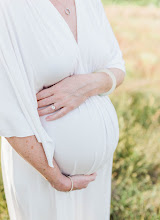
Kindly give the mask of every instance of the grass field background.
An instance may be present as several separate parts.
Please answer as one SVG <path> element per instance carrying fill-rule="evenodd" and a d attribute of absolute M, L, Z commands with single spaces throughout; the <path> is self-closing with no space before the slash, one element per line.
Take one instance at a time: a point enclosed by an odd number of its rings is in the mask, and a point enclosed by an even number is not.
<path fill-rule="evenodd" d="M 160 7 L 160 1 L 158 0 L 103 0 L 101 1 L 105 4 L 103 5 L 108 5 L 106 4 L 111 5 L 111 4 L 114 5 L 112 4 L 118 5 L 116 4 L 121 5 L 133 5 L 146 6 L 150 5 L 151 7 L 152 5 L 155 6 Z"/>
<path fill-rule="evenodd" d="M 112 220 L 160 220 L 160 129 L 160 76 L 159 72 L 160 68 L 160 52 L 159 48 L 160 38 L 160 9 L 157 7 L 160 1 L 143 0 L 131 1 L 112 1 L 113 5 L 110 5 L 111 1 L 104 1 L 107 16 L 111 24 L 121 47 L 126 64 L 127 74 L 124 82 L 111 96 L 112 101 L 116 109 L 118 115 L 120 128 L 120 140 L 114 156 L 113 174 L 112 183 L 112 194 L 111 217 Z M 2 180 L 0 176 L 0 220 L 8 220 L 7 209 Z"/>

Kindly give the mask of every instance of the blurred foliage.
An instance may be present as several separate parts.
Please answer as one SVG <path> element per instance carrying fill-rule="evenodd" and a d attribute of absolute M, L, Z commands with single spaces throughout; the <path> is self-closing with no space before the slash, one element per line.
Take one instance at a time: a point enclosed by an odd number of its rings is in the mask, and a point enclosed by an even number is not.
<path fill-rule="evenodd" d="M 0 172 L 0 220 L 9 220 L 8 214 L 7 205 L 5 201 L 6 201 L 5 199 L 5 195 L 4 191 L 2 177 Z M 1 167 L 0 165 L 0 169 L 1 171 Z"/>
<path fill-rule="evenodd" d="M 112 195 L 111 220 L 160 220 L 160 154 L 159 156 L 160 148 L 160 77 L 159 73 L 160 65 L 160 51 L 158 47 L 160 40 L 160 31 L 159 27 L 160 15 L 160 9 L 155 7 L 115 6 L 114 5 L 106 7 L 106 12 L 113 28 L 122 50 L 126 66 L 127 72 L 124 83 L 110 96 L 118 115 L 120 130 L 120 136 L 119 143 L 115 152 L 114 157 L 112 185 Z"/>
<path fill-rule="evenodd" d="M 160 150 L 160 96 L 154 94 L 137 92 L 129 92 L 115 96 L 111 99 L 117 111 L 119 120 L 120 132 L 120 137 L 118 146 L 115 152 L 113 169 L 112 192 L 112 204 L 111 219 L 119 220 L 130 219 L 140 220 L 143 219 L 160 219 L 160 162 L 159 157 L 157 154 Z"/>
<path fill-rule="evenodd" d="M 160 30 L 159 28 L 160 14 L 159 8 L 153 7 L 141 7 L 113 5 L 107 6 L 106 11 L 123 53 L 126 64 L 127 74 L 124 83 L 110 96 L 118 115 L 120 130 L 120 137 L 118 145 L 114 155 L 114 159 L 112 181 L 112 193 L 111 216 L 111 220 L 160 220 L 160 158 L 159 154 L 160 150 L 160 91 L 159 87 L 160 83 L 160 77 L 159 73 L 160 65 L 160 51 L 158 46 L 160 41 Z M 0 177 L 0 220 L 9 220 L 3 186 L 1 175 Z M 105 0 L 102 2 L 124 4 L 129 3 L 142 5 L 153 4 L 158 5 L 160 1 L 154 0 L 135 0 L 131 1 L 123 0 Z"/>
<path fill-rule="evenodd" d="M 103 0 L 101 1 L 105 4 L 115 4 L 130 5 L 138 5 L 143 6 L 150 5 L 154 5 L 159 7 L 160 5 L 160 0 Z"/>

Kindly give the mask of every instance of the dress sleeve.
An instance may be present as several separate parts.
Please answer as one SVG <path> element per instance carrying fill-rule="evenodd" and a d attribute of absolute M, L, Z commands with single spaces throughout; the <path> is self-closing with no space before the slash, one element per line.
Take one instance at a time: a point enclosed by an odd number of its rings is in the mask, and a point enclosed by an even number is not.
<path fill-rule="evenodd" d="M 21 27 L 16 25 L 16 20 L 13 19 L 12 14 L 13 11 L 11 6 L 15 4 L 10 4 L 9 5 L 10 1 L 0 1 L 0 43 L 0 136 L 7 137 L 11 137 L 15 136 L 18 137 L 35 136 L 38 142 L 42 144 L 48 163 L 49 167 L 54 167 L 53 162 L 54 152 L 56 145 L 55 139 L 50 137 L 42 125 L 37 109 L 37 101 L 34 86 L 32 82 L 33 78 L 33 71 L 30 64 L 29 66 L 27 57 L 23 56 L 21 52 L 24 48 L 18 41 L 17 36 L 19 32 Z"/>
<path fill-rule="evenodd" d="M 27 121 L 19 104 L 16 96 L 12 86 L 5 71 L 5 69 L 1 61 L 2 61 L 0 56 L 0 136 L 9 137 L 15 136 L 18 137 L 22 137 L 34 135 L 34 134 Z"/>
<path fill-rule="evenodd" d="M 102 29 L 103 27 L 104 33 L 105 35 L 106 33 L 106 45 L 105 45 L 107 49 L 106 50 L 106 63 L 105 67 L 108 68 L 118 68 L 122 70 L 126 74 L 125 62 L 123 58 L 122 52 L 119 45 L 118 40 L 117 40 L 110 23 L 107 17 L 105 10 L 101 1 L 102 0 L 94 0 L 96 1 L 96 5 L 95 6 L 98 11 L 98 15 L 100 20 L 99 24 Z"/>

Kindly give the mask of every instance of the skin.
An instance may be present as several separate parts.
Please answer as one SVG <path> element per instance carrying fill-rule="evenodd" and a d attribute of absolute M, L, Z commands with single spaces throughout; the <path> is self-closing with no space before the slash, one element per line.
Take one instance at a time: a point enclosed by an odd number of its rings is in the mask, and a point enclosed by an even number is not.
<path fill-rule="evenodd" d="M 37 95 L 38 108 L 53 104 L 54 103 L 56 110 L 59 109 L 55 114 L 45 118 L 49 121 L 55 120 L 63 116 L 69 112 L 76 108 L 88 98 L 91 96 L 106 92 L 112 87 L 112 81 L 110 77 L 105 73 L 98 73 L 91 74 L 74 75 L 65 78 L 59 82 L 47 89 L 40 91 Z M 70 190 L 71 186 L 71 182 L 69 178 L 62 174 L 55 160 L 53 159 L 54 168 L 49 167 L 41 143 L 38 142 L 35 136 L 30 136 L 26 137 L 6 137 L 7 140 L 19 155 L 22 157 L 32 166 L 57 190 L 66 192 Z M 70 8 L 72 12 L 73 11 L 72 15 L 68 16 L 64 13 L 63 14 L 64 8 L 57 1 L 51 0 L 51 1 L 64 18 L 68 24 L 73 34 L 76 41 L 77 41 L 76 20 L 75 18 L 76 16 L 75 6 L 71 0 L 70 4 Z M 94 173 L 90 175 L 76 175 L 72 177 L 74 184 L 73 190 L 79 190 L 87 187 L 89 183 L 95 180 L 97 175 L 98 174 Z M 110 69 L 114 74 L 117 81 L 117 87 L 122 84 L 125 74 L 122 70 L 115 68 Z M 42 110 L 38 110 L 39 116 L 45 115 L 51 113 L 55 111 L 49 106 Z"/>
<path fill-rule="evenodd" d="M 46 107 L 46 108 L 39 110 L 38 109 L 39 116 L 42 116 L 51 113 L 56 112 L 54 111 L 59 110 L 54 114 L 46 117 L 46 120 L 49 121 L 55 120 L 63 116 L 72 110 L 76 108 L 85 101 L 88 97 L 96 95 L 105 92 L 109 91 L 112 86 L 112 81 L 110 77 L 105 73 L 101 73 L 97 72 L 99 73 L 90 74 L 74 75 L 67 77 L 61 81 L 49 88 L 43 90 L 38 93 L 37 94 L 38 108 L 42 107 Z M 114 74 L 116 78 L 117 82 L 117 87 L 123 82 L 125 74 L 122 70 L 115 68 L 110 68 L 110 69 Z M 51 106 L 54 102 L 55 110 L 52 109 Z M 49 107 L 45 106 L 50 105 Z"/>

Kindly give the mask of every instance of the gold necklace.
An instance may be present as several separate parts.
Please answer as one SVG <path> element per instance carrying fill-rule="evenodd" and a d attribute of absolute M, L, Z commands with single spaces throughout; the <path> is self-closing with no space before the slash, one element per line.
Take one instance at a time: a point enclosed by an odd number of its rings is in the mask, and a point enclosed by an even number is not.
<path fill-rule="evenodd" d="M 70 15 L 71 13 L 70 9 L 62 4 L 59 0 L 58 1 L 61 5 L 65 7 L 64 10 L 65 14 Z"/>

